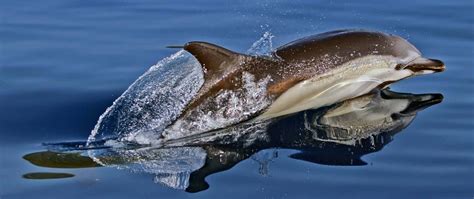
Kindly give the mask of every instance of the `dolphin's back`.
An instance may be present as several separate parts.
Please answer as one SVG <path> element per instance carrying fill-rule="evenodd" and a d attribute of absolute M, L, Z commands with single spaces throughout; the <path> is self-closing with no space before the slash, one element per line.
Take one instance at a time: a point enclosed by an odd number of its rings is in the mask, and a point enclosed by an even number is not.
<path fill-rule="evenodd" d="M 421 54 L 415 47 L 405 40 L 397 36 L 384 33 L 361 30 L 341 30 L 337 31 L 328 32 L 299 39 L 282 46 L 275 51 L 274 55 L 290 63 L 311 62 L 315 62 L 319 64 L 326 62 L 326 67 L 331 68 L 336 67 L 348 61 L 361 57 L 372 55 L 389 55 L 401 59 L 399 60 L 413 59 Z M 330 62 L 324 61 L 328 58 L 331 58 Z"/>

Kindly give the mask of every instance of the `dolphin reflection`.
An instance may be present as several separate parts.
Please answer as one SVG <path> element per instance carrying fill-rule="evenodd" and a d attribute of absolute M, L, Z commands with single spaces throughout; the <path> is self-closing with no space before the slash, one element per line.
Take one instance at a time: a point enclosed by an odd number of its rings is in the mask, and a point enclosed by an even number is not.
<path fill-rule="evenodd" d="M 206 190 L 210 186 L 204 179 L 211 174 L 227 170 L 242 161 L 265 149 L 277 148 L 292 149 L 299 151 L 289 156 L 294 159 L 325 165 L 366 165 L 361 156 L 381 150 L 387 144 L 392 141 L 393 136 L 408 126 L 413 120 L 418 112 L 430 106 L 441 102 L 444 97 L 440 94 L 418 94 L 398 93 L 386 89 L 377 91 L 327 107 L 305 111 L 285 117 L 256 123 L 243 123 L 224 129 L 169 141 L 158 147 L 128 146 L 118 145 L 111 147 L 97 147 L 83 151 L 71 148 L 71 143 L 63 143 L 64 149 L 60 150 L 62 144 L 50 144 L 53 148 L 47 151 L 25 155 L 24 159 L 38 166 L 54 168 L 77 168 L 105 166 L 129 169 L 135 171 L 155 174 L 154 181 L 172 188 L 195 192 Z M 73 143 L 74 147 L 79 144 Z"/>

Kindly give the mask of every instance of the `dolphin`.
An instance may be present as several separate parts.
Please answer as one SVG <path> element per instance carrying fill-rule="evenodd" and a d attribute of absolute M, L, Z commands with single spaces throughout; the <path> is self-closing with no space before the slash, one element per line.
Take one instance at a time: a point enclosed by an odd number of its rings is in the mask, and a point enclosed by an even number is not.
<path fill-rule="evenodd" d="M 446 68 L 441 60 L 422 58 L 420 51 L 407 41 L 399 36 L 379 32 L 362 30 L 337 30 L 307 37 L 291 42 L 278 48 L 272 52 L 270 56 L 254 56 L 237 53 L 214 44 L 196 41 L 186 43 L 182 48 L 197 58 L 203 69 L 204 83 L 194 98 L 185 108 L 179 118 L 162 135 L 168 135 L 178 130 L 209 130 L 220 128 L 250 119 L 259 120 L 264 120 L 299 112 L 308 109 L 322 107 L 366 94 L 377 88 L 383 88 L 392 83 L 405 78 L 418 75 L 440 72 Z M 203 124 L 213 116 L 218 115 L 226 120 L 216 120 Z"/>

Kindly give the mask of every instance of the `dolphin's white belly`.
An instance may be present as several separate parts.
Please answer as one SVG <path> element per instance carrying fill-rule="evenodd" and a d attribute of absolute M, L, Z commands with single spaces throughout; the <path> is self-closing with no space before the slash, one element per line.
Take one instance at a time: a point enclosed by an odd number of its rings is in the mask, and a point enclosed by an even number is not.
<path fill-rule="evenodd" d="M 285 92 L 269 107 L 267 111 L 261 115 L 256 119 L 267 119 L 294 113 L 313 108 L 318 108 L 366 94 L 384 82 L 395 81 L 405 78 L 413 74 L 410 70 L 395 70 L 396 60 L 390 56 L 369 56 L 360 58 L 344 64 L 337 68 L 325 74 L 301 82 L 292 87 Z"/>

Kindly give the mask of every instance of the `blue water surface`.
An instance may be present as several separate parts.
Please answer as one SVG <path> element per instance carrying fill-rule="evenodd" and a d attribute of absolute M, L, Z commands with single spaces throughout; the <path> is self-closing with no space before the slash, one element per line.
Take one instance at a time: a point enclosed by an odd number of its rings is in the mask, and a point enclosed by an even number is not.
<path fill-rule="evenodd" d="M 361 1 L 311 1 L 307 0 L 269 1 L 240 0 L 236 1 L 153 1 L 149 0 L 127 1 L 56 0 L 30 1 L 3 0 L 0 9 L 0 198 L 310 198 L 340 198 L 344 197 L 369 198 L 472 198 L 474 194 L 474 27 L 474 2 L 470 0 L 457 1 L 405 0 L 386 2 L 373 0 Z M 427 57 L 443 60 L 448 68 L 445 72 L 405 80 L 391 86 L 393 90 L 414 93 L 441 93 L 445 96 L 442 103 L 420 112 L 413 123 L 380 151 L 364 156 L 365 166 L 333 166 L 309 163 L 288 158 L 294 151 L 278 149 L 278 158 L 271 161 L 267 175 L 259 174 L 259 164 L 251 158 L 239 163 L 229 170 L 211 175 L 206 179 L 210 186 L 207 190 L 195 193 L 189 193 L 155 184 L 149 175 L 110 168 L 66 169 L 52 169 L 35 166 L 21 158 L 26 154 L 43 150 L 41 143 L 86 139 L 101 113 L 136 79 L 152 65 L 177 50 L 164 47 L 170 45 L 181 45 L 188 41 L 199 40 L 215 43 L 243 53 L 268 30 L 275 36 L 273 46 L 279 46 L 298 38 L 331 30 L 345 28 L 360 28 L 383 31 L 399 35 L 410 41 Z M 75 177 L 50 180 L 30 180 L 22 177 L 24 173 L 49 171 L 72 173 Z"/>

